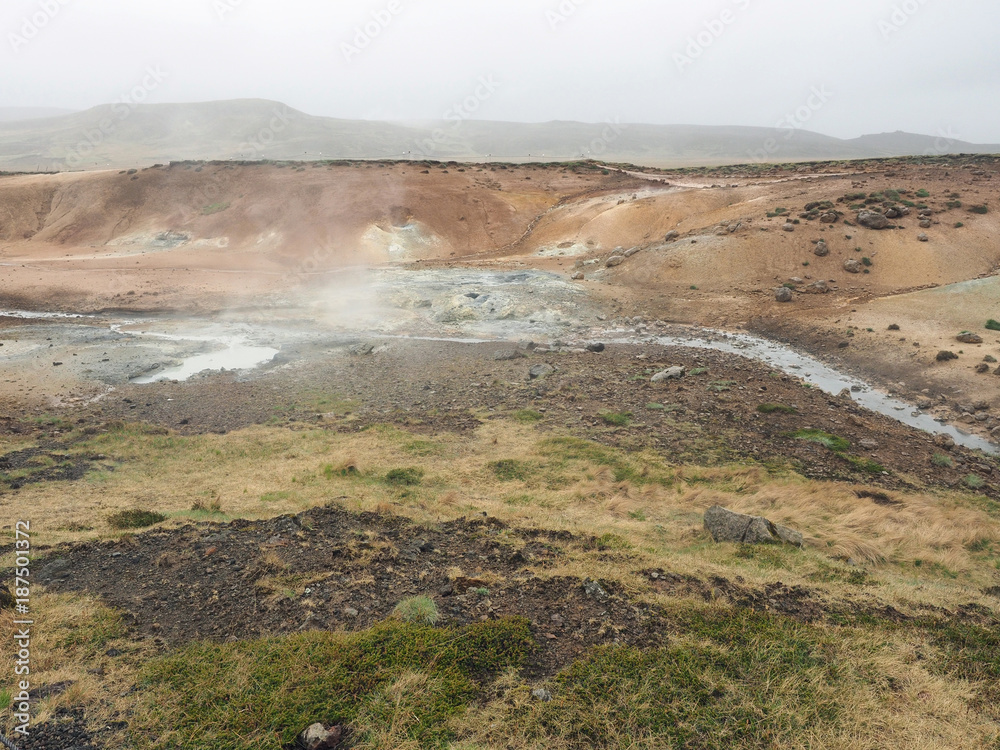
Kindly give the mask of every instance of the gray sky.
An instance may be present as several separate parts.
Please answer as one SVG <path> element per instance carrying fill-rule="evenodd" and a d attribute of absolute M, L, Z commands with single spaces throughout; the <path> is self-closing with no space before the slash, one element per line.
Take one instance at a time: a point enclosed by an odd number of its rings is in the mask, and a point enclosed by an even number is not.
<path fill-rule="evenodd" d="M 152 103 L 241 98 L 275 99 L 311 114 L 337 117 L 408 120 L 441 118 L 465 102 L 475 118 L 523 121 L 565 120 L 773 126 L 791 116 L 796 126 L 840 137 L 899 130 L 1000 144 L 1000 4 L 979 0 L 847 0 L 819 3 L 802 0 L 77 0 L 4 0 L 0 16 L 0 106 L 46 106 L 82 109 L 135 94 Z"/>

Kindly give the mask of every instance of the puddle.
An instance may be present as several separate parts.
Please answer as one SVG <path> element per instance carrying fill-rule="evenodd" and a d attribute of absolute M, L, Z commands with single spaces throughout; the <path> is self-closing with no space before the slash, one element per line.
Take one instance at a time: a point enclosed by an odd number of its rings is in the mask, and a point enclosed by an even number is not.
<path fill-rule="evenodd" d="M 271 360 L 278 353 L 277 349 L 252 345 L 243 340 L 222 340 L 226 347 L 219 351 L 196 355 L 185 359 L 182 364 L 132 379 L 131 382 L 138 384 L 146 384 L 164 380 L 174 380 L 183 381 L 205 371 L 237 370 L 254 368 Z"/>
<path fill-rule="evenodd" d="M 861 406 L 933 435 L 948 435 L 959 445 L 994 455 L 1000 454 L 1000 447 L 983 438 L 965 432 L 951 425 L 939 423 L 933 416 L 920 411 L 913 405 L 879 391 L 863 381 L 844 374 L 808 355 L 802 354 L 776 343 L 750 335 L 710 331 L 689 336 L 658 336 L 652 338 L 656 343 L 666 346 L 675 346 L 714 350 L 735 354 L 765 363 L 787 374 L 801 378 L 828 394 L 837 395 L 847 388 L 851 393 L 852 399 Z"/>

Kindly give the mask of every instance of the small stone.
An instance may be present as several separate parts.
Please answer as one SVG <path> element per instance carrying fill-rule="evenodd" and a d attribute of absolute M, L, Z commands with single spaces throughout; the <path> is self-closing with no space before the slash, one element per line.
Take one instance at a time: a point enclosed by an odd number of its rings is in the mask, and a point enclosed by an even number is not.
<path fill-rule="evenodd" d="M 553 699 L 552 695 L 548 690 L 544 689 L 537 689 L 532 691 L 532 696 L 537 700 L 544 702 L 549 702 Z"/>
<path fill-rule="evenodd" d="M 600 353 L 605 351 L 606 345 L 602 343 L 597 342 L 589 344 L 585 347 L 587 351 L 594 353 Z"/>
<path fill-rule="evenodd" d="M 874 440 L 869 439 L 865 439 L 860 441 L 860 446 L 867 450 L 876 450 L 879 446 L 878 442 Z"/>
<path fill-rule="evenodd" d="M 608 595 L 602 586 L 596 581 L 586 581 L 584 584 L 584 589 L 585 593 L 588 597 L 602 599 L 607 597 Z"/>
<path fill-rule="evenodd" d="M 893 331 L 899 331 L 901 327 L 897 324 L 891 324 L 888 326 L 888 330 Z"/>
<path fill-rule="evenodd" d="M 843 267 L 846 272 L 853 274 L 857 274 L 862 273 L 863 267 L 861 262 L 853 258 L 849 258 L 843 262 Z"/>
<path fill-rule="evenodd" d="M 949 435 L 940 434 L 934 437 L 934 444 L 942 449 L 950 451 L 956 447 L 956 443 Z"/>
<path fill-rule="evenodd" d="M 571 276 L 571 280 L 577 281 L 581 281 L 585 280 L 585 275 L 583 271 L 578 271 Z"/>
<path fill-rule="evenodd" d="M 684 377 L 685 372 L 685 368 L 681 366 L 674 366 L 653 375 L 651 379 L 651 383 L 656 383 L 674 379 L 680 379 Z"/>
<path fill-rule="evenodd" d="M 961 343 L 974 345 L 983 343 L 983 338 L 979 335 L 968 331 L 960 333 L 956 338 L 957 341 Z"/>
<path fill-rule="evenodd" d="M 941 362 L 949 361 L 958 359 L 958 355 L 950 351 L 942 350 L 936 356 L 936 361 Z"/>
<path fill-rule="evenodd" d="M 625 261 L 625 257 L 620 255 L 616 255 L 609 258 L 606 262 L 606 267 L 611 268 L 620 265 Z"/>
<path fill-rule="evenodd" d="M 813 252 L 818 257 L 826 257 L 830 252 L 829 246 L 827 244 L 824 240 L 820 240 L 815 246 Z"/>
<path fill-rule="evenodd" d="M 794 232 L 795 230 L 795 225 L 790 222 L 783 225 L 782 230 L 786 232 Z"/>
<path fill-rule="evenodd" d="M 976 374 L 985 374 L 989 373 L 990 369 L 989 365 L 985 363 L 980 363 L 976 368 Z"/>
<path fill-rule="evenodd" d="M 775 290 L 775 298 L 778 303 L 787 303 L 791 302 L 793 298 L 793 291 L 787 287 L 782 286 Z"/>
<path fill-rule="evenodd" d="M 889 220 L 885 215 L 867 210 L 861 210 L 857 217 L 857 223 L 864 227 L 877 230 L 886 229 L 889 225 Z"/>
<path fill-rule="evenodd" d="M 352 607 L 345 607 L 343 611 L 344 616 L 352 619 L 357 618 L 360 614 L 358 610 Z"/>
<path fill-rule="evenodd" d="M 494 361 L 511 361 L 527 357 L 525 353 L 519 350 L 500 350 L 495 353 L 493 357 Z"/>
<path fill-rule="evenodd" d="M 625 259 L 631 257 L 637 254 L 641 251 L 641 247 L 634 247 L 625 251 L 624 255 Z"/>
<path fill-rule="evenodd" d="M 929 242 L 929 237 L 928 235 L 924 233 L 920 233 L 917 238 L 919 242 Z"/>
<path fill-rule="evenodd" d="M 674 241 L 679 238 L 680 235 L 679 232 L 675 230 L 670 230 L 665 236 L 664 241 L 668 243 Z"/>

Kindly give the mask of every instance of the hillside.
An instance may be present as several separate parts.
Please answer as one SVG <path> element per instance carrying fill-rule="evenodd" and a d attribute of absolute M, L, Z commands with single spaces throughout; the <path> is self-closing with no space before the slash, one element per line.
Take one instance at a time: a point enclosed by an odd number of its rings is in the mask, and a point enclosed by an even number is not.
<path fill-rule="evenodd" d="M 931 153 L 1000 153 L 1000 145 L 979 145 L 902 133 L 842 140 L 803 130 L 744 127 L 555 122 L 535 124 L 466 120 L 414 123 L 399 123 L 345 120 L 308 115 L 278 103 L 256 99 L 187 104 L 107 104 L 81 112 L 32 120 L 0 123 L 0 171 L 54 171 L 130 167 L 190 159 L 374 159 L 397 158 L 452 160 L 564 160 L 582 157 L 657 166 L 868 158 Z"/>

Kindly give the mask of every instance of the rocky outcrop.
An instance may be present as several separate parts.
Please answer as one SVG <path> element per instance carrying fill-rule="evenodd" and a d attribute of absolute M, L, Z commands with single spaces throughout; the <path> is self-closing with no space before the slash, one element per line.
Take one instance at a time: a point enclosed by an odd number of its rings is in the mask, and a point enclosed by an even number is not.
<path fill-rule="evenodd" d="M 864 227 L 877 230 L 886 229 L 889 225 L 889 219 L 883 214 L 870 211 L 859 211 L 857 218 L 857 223 Z"/>
<path fill-rule="evenodd" d="M 716 542 L 727 542 L 747 544 L 787 544 L 797 547 L 803 547 L 803 537 L 801 533 L 791 529 L 777 525 L 763 517 L 740 514 L 719 506 L 714 506 L 705 512 L 704 525 Z"/>

